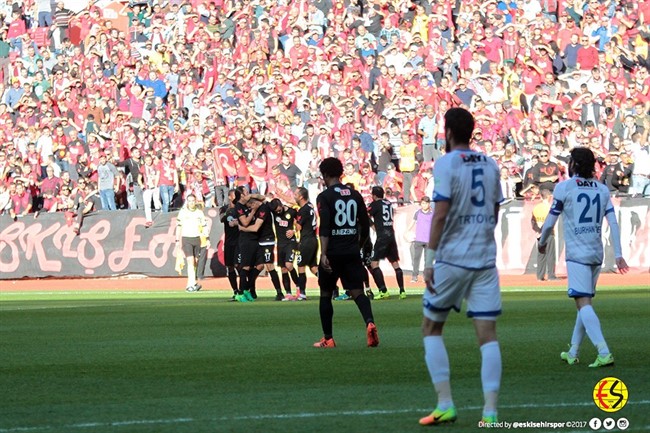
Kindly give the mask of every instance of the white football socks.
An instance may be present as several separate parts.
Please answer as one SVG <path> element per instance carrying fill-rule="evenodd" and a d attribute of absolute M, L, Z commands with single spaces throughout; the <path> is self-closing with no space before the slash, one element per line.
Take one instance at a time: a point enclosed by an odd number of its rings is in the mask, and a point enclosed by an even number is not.
<path fill-rule="evenodd" d="M 571 339 L 571 344 L 569 354 L 572 357 L 578 357 L 579 351 L 579 347 L 585 335 L 586 330 L 581 318 L 580 311 L 577 312 L 576 320 L 573 332 Z"/>
<path fill-rule="evenodd" d="M 448 355 L 444 343 L 442 336 L 428 336 L 423 338 L 425 351 L 425 361 L 433 384 L 438 396 L 438 402 L 437 407 L 441 410 L 446 410 L 453 406 L 453 402 L 451 394 L 450 381 L 450 371 Z"/>
<path fill-rule="evenodd" d="M 498 341 L 492 341 L 482 345 L 480 348 L 482 357 L 481 370 L 481 377 L 485 403 L 483 410 L 484 414 L 489 414 L 496 413 L 497 399 L 500 386 L 502 367 L 502 360 Z"/>
<path fill-rule="evenodd" d="M 591 305 L 587 305 L 582 307 L 579 312 L 581 320 L 586 330 L 586 333 L 594 345 L 598 350 L 599 355 L 603 356 L 609 354 L 610 352 L 603 335 L 598 317 Z"/>

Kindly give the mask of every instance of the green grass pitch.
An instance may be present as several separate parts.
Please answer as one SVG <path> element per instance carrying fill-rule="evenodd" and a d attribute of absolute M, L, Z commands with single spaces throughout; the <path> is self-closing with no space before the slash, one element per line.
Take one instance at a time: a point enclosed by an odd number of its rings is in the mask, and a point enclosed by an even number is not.
<path fill-rule="evenodd" d="M 272 302 L 269 291 L 255 304 L 226 303 L 225 292 L 173 293 L 69 293 L 4 293 L 0 295 L 0 433 L 38 432 L 157 432 L 419 432 L 418 418 L 433 409 L 434 394 L 424 362 L 420 330 L 421 296 L 413 294 L 407 299 L 372 302 L 381 342 L 377 349 L 366 348 L 363 323 L 353 302 L 335 302 L 334 331 L 338 347 L 330 351 L 310 347 L 321 336 L 317 297 L 305 302 Z M 650 432 L 650 292 L 645 288 L 601 290 L 594 303 L 617 364 L 613 367 L 593 370 L 586 367 L 597 356 L 594 347 L 585 338 L 579 366 L 568 366 L 559 360 L 559 352 L 566 349 L 573 327 L 576 309 L 563 291 L 541 292 L 530 290 L 504 292 L 504 313 L 497 324 L 504 364 L 499 416 L 501 421 L 539 421 L 558 422 L 625 417 L 631 422 L 627 431 Z M 445 338 L 451 362 L 452 388 L 460 417 L 454 425 L 433 429 L 457 432 L 477 431 L 481 413 L 480 356 L 471 324 L 464 314 L 452 314 L 446 328 Z M 596 382 L 609 375 L 623 380 L 629 389 L 629 402 L 621 411 L 608 415 L 593 404 L 592 393 Z M 540 428 L 529 431 L 592 432 L 587 426 L 561 429 Z"/>

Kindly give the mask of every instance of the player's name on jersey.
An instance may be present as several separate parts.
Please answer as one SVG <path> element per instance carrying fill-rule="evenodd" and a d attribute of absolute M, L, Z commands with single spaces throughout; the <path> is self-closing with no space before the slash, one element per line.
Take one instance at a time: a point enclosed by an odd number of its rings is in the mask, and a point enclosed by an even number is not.
<path fill-rule="evenodd" d="M 574 230 L 575 235 L 590 234 L 597 233 L 595 234 L 600 234 L 601 232 L 601 227 L 599 226 L 582 226 L 580 227 L 575 227 Z"/>
<path fill-rule="evenodd" d="M 494 215 L 482 214 L 471 214 L 469 215 L 459 215 L 458 220 L 459 224 L 482 224 L 487 223 L 492 224 L 496 224 L 496 218 Z"/>
<path fill-rule="evenodd" d="M 332 236 L 341 236 L 356 235 L 357 233 L 357 229 L 355 228 L 344 228 L 342 229 L 333 229 L 332 232 Z"/>

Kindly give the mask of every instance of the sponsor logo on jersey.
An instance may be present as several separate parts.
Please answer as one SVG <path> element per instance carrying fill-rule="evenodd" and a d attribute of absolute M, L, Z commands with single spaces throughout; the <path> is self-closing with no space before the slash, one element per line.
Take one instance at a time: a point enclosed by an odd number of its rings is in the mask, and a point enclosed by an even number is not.
<path fill-rule="evenodd" d="M 487 159 L 485 155 L 479 154 L 461 154 L 461 157 L 465 163 L 470 163 L 485 162 Z"/>
<path fill-rule="evenodd" d="M 597 186 L 597 182 L 595 181 L 589 180 L 585 180 L 577 179 L 576 182 L 578 187 L 587 187 L 594 188 Z"/>

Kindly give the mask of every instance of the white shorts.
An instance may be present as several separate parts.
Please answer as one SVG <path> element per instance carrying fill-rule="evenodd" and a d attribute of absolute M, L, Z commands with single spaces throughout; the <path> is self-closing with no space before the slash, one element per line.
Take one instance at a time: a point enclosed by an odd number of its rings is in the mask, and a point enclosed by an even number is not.
<path fill-rule="evenodd" d="M 433 294 L 426 289 L 423 298 L 423 315 L 433 321 L 444 322 L 450 310 L 460 311 L 463 299 L 467 299 L 467 316 L 473 318 L 479 318 L 483 320 L 496 320 L 496 316 L 501 315 L 501 297 L 497 267 L 483 270 L 471 270 L 443 263 L 435 263 L 434 268 L 434 279 L 435 293 Z"/>
<path fill-rule="evenodd" d="M 567 261 L 568 289 L 568 296 L 572 298 L 587 297 L 594 297 L 598 278 L 601 270 L 601 265 L 587 265 L 569 261 Z"/>

